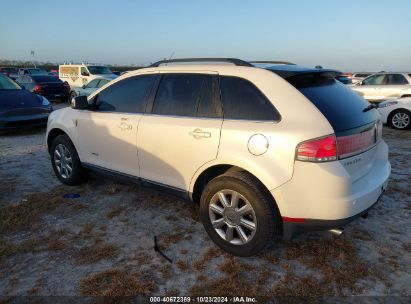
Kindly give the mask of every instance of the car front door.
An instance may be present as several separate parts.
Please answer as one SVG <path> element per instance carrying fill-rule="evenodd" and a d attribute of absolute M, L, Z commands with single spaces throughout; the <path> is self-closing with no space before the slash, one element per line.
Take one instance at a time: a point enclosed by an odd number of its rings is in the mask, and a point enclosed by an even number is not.
<path fill-rule="evenodd" d="M 84 110 L 80 111 L 78 119 L 78 134 L 80 150 L 80 158 L 84 163 L 124 174 L 135 176 L 139 176 L 139 167 L 136 144 L 138 125 L 146 106 L 146 99 L 156 78 L 155 74 L 150 75 L 132 76 L 114 83 L 92 98 L 92 110 Z"/>
<path fill-rule="evenodd" d="M 381 94 L 381 90 L 384 85 L 385 85 L 386 81 L 386 75 L 384 74 L 376 74 L 366 78 L 360 83 L 353 87 L 353 90 L 356 91 L 366 99 L 366 100 L 371 101 L 379 100 L 383 98 Z"/>
<path fill-rule="evenodd" d="M 148 104 L 147 114 L 143 116 L 140 122 L 137 142 L 140 165 L 140 175 L 143 180 L 167 186 L 182 193 L 186 193 L 192 177 L 198 168 L 217 157 L 222 121 L 221 106 L 217 97 L 217 74 L 210 72 L 206 74 L 194 73 L 190 74 L 178 73 L 162 74 L 156 94 Z"/>
<path fill-rule="evenodd" d="M 387 99 L 398 98 L 402 96 L 411 87 L 406 78 L 401 74 L 386 74 L 387 79 L 386 84 L 382 86 L 381 93 L 382 97 L 383 95 L 383 99 Z"/>

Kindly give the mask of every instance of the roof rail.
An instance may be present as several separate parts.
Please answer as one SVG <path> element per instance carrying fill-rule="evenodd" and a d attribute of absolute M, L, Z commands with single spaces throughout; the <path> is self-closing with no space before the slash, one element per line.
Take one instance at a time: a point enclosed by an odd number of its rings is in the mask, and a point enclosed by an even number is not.
<path fill-rule="evenodd" d="M 177 59 L 163 60 L 156 62 L 150 65 L 149 67 L 158 67 L 162 64 L 173 63 L 196 62 L 226 62 L 231 63 L 237 66 L 241 66 L 254 67 L 253 65 L 246 61 L 240 59 L 232 58 L 180 58 L 182 59 Z"/>
<path fill-rule="evenodd" d="M 293 65 L 297 65 L 295 63 L 284 61 L 248 61 L 251 63 L 257 63 L 264 64 L 262 63 L 277 64 Z"/>

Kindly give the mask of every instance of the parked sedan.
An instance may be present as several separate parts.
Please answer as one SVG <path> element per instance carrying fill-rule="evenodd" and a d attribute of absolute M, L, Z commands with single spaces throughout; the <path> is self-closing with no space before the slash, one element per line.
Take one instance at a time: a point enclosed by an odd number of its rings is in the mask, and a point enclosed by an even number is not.
<path fill-rule="evenodd" d="M 5 75 L 6 76 L 10 77 L 11 75 L 16 74 L 17 74 L 18 70 L 17 68 L 13 67 L 0 67 L 0 73 Z"/>
<path fill-rule="evenodd" d="M 52 111 L 52 107 L 48 100 L 44 97 L 23 89 L 15 82 L 11 79 L 3 75 L 0 75 L 0 130 L 14 129 L 16 128 L 36 126 L 43 126 L 47 125 L 48 116 Z"/>
<path fill-rule="evenodd" d="M 112 80 L 113 79 L 100 78 L 96 78 L 88 83 L 87 85 L 83 85 L 82 87 L 74 87 L 70 94 L 70 97 L 73 98 L 77 96 L 87 96 L 99 88 L 103 86 Z"/>
<path fill-rule="evenodd" d="M 402 98 L 393 100 L 388 100 L 380 103 L 378 107 L 378 111 L 380 112 L 381 116 L 382 122 L 388 124 L 394 128 L 399 129 L 406 129 L 411 127 L 411 97 Z"/>
<path fill-rule="evenodd" d="M 64 102 L 66 102 L 68 99 L 70 91 L 70 86 L 59 79 L 53 76 L 45 75 L 20 75 L 16 80 L 19 84 L 24 86 L 28 90 L 41 95 L 45 97 L 49 100 L 54 100 Z"/>
<path fill-rule="evenodd" d="M 360 82 L 351 87 L 353 90 L 370 102 L 380 102 L 384 100 L 405 97 L 411 96 L 411 73 L 382 72 L 370 76 L 366 78 Z"/>

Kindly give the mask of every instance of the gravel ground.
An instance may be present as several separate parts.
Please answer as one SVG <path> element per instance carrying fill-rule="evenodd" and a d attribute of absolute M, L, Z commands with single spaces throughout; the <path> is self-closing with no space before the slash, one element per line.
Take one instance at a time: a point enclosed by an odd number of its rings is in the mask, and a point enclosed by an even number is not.
<path fill-rule="evenodd" d="M 337 238 L 323 232 L 303 235 L 290 242 L 283 242 L 255 257 L 247 258 L 232 257 L 219 250 L 209 239 L 198 220 L 198 208 L 193 204 L 156 191 L 115 182 L 93 174 L 88 183 L 77 187 L 62 186 L 54 176 L 46 150 L 44 128 L 0 135 L 0 296 L 26 295 L 57 296 L 192 295 L 257 296 L 403 296 L 395 299 L 400 301 L 411 297 L 411 227 L 410 223 L 411 203 L 411 164 L 410 160 L 411 131 L 397 131 L 384 126 L 384 137 L 390 147 L 392 175 L 388 190 L 380 202 L 369 214 L 368 219 L 360 219 L 350 224 L 343 235 Z M 172 261 L 171 263 L 154 251 L 154 236 L 157 236 L 160 247 Z M 73 199 L 62 198 L 67 193 L 79 193 L 81 198 Z"/>

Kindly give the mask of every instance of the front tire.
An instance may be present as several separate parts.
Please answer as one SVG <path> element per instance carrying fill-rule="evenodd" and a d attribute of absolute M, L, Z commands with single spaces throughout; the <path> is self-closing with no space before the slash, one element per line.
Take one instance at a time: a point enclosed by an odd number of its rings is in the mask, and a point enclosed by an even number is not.
<path fill-rule="evenodd" d="M 396 129 L 406 129 L 410 128 L 411 124 L 411 112 L 405 109 L 399 109 L 394 111 L 390 114 L 389 118 L 389 122 L 392 127 Z"/>
<path fill-rule="evenodd" d="M 50 151 L 52 166 L 57 178 L 63 183 L 71 186 L 80 184 L 86 180 L 88 173 L 82 166 L 79 157 L 75 148 L 73 144 L 67 135 L 59 135 L 53 140 Z"/>
<path fill-rule="evenodd" d="M 207 184 L 201 196 L 200 207 L 200 217 L 206 231 L 212 240 L 222 249 L 236 256 L 251 256 L 256 254 L 280 238 L 281 234 L 281 217 L 277 207 L 269 192 L 264 188 L 256 178 L 245 172 L 234 172 L 217 176 Z"/>

